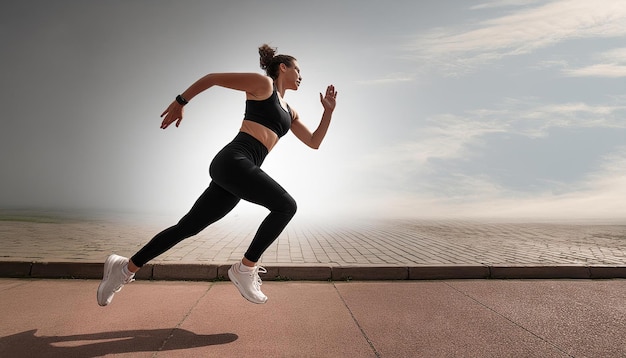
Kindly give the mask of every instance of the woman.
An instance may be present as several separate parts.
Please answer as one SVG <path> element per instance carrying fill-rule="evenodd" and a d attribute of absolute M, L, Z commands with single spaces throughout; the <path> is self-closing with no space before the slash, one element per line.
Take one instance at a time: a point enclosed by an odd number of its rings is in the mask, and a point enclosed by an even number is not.
<path fill-rule="evenodd" d="M 214 86 L 218 86 L 246 92 L 246 111 L 240 131 L 233 140 L 220 151 L 213 160 L 209 169 L 212 181 L 187 214 L 175 225 L 158 234 L 130 259 L 116 255 L 110 255 L 105 262 L 103 279 L 99 286 L 97 294 L 98 303 L 102 306 L 108 305 L 117 291 L 125 284 L 133 281 L 134 275 L 144 264 L 166 251 L 184 239 L 196 234 L 231 211 L 241 199 L 267 207 L 271 211 L 260 226 L 243 258 L 228 270 L 228 275 L 243 297 L 254 303 L 265 303 L 267 298 L 260 290 L 261 280 L 257 274 L 266 272 L 264 268 L 256 265 L 263 253 L 284 229 L 296 212 L 296 202 L 286 191 L 260 168 L 263 160 L 280 138 L 291 130 L 297 138 L 310 147 L 317 149 L 326 135 L 336 103 L 337 93 L 333 85 L 328 86 L 325 95 L 319 94 L 324 111 L 317 129 L 313 133 L 301 122 L 298 113 L 284 101 L 285 90 L 297 90 L 302 79 L 297 61 L 293 56 L 275 54 L 275 49 L 263 44 L 259 49 L 261 67 L 266 71 L 267 76 L 253 73 L 213 73 L 202 77 L 176 98 L 163 113 L 162 130 L 174 123 L 178 127 L 183 119 L 183 107 L 198 94 Z"/>

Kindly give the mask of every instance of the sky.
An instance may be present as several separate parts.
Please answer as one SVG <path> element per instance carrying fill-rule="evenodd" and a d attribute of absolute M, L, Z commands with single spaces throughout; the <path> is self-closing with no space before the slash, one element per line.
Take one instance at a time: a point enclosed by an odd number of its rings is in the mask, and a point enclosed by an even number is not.
<path fill-rule="evenodd" d="M 319 151 L 309 149 L 290 134 L 282 138 L 262 167 L 298 201 L 298 217 L 354 217 L 476 218 L 549 220 L 626 219 L 626 8 L 622 0 L 504 0 L 376 1 L 370 0 L 268 1 L 62 0 L 29 0 L 4 3 L 0 15 L 2 129 L 0 133 L 0 209 L 39 209 L 177 216 L 184 214 L 209 183 L 208 167 L 213 156 L 236 135 L 244 115 L 245 93 L 211 87 L 185 107 L 185 118 L 179 128 L 160 129 L 160 114 L 176 96 L 204 74 L 215 72 L 259 72 L 257 48 L 265 42 L 298 59 L 303 79 L 300 89 L 285 96 L 309 128 L 315 129 L 323 112 L 318 93 L 333 83 L 339 93 L 330 129 Z M 233 215 L 264 215 L 264 209 L 242 202 Z"/>

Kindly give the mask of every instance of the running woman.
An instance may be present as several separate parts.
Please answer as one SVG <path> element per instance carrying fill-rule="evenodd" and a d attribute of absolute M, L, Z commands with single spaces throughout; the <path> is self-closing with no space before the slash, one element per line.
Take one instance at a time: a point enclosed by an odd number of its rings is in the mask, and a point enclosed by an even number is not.
<path fill-rule="evenodd" d="M 135 273 L 148 262 L 168 250 L 181 241 L 198 233 L 230 212 L 241 199 L 266 207 L 270 212 L 260 225 L 241 261 L 232 265 L 228 271 L 229 278 L 245 299 L 258 304 L 265 303 L 267 298 L 260 289 L 261 281 L 259 274 L 267 271 L 256 264 L 264 252 L 283 230 L 296 213 L 296 202 L 282 187 L 260 168 L 265 158 L 281 137 L 291 130 L 298 139 L 311 148 L 317 149 L 326 135 L 336 103 L 337 92 L 332 84 L 328 86 L 324 95 L 320 92 L 320 100 L 324 110 L 318 128 L 312 132 L 301 122 L 298 113 L 285 102 L 284 95 L 287 90 L 297 90 L 302 80 L 297 60 L 292 56 L 280 54 L 276 55 L 276 49 L 264 44 L 259 49 L 261 68 L 265 70 L 266 76 L 256 73 L 212 73 L 202 77 L 177 97 L 162 114 L 161 128 L 166 130 L 173 122 L 177 128 L 183 119 L 183 107 L 198 94 L 214 86 L 218 86 L 246 92 L 246 109 L 240 132 L 214 158 L 208 170 L 212 181 L 187 214 L 175 225 L 159 233 L 130 259 L 112 253 L 105 261 L 103 279 L 98 288 L 97 299 L 99 305 L 104 306 L 110 304 L 115 293 L 120 291 L 123 285 L 133 281 Z"/>

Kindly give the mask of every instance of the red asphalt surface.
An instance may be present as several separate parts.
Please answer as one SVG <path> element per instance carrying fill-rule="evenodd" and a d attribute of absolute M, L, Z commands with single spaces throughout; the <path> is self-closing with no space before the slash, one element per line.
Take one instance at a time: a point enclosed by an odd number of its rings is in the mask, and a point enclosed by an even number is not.
<path fill-rule="evenodd" d="M 230 282 L 136 281 L 125 286 L 107 307 L 99 307 L 95 299 L 99 280 L 29 279 L 2 278 L 0 282 L 0 357 L 318 357 L 626 357 L 626 280 L 456 280 L 434 281 L 316 281 L 264 282 L 262 289 L 270 298 L 265 305 L 255 305 L 244 300 Z"/>

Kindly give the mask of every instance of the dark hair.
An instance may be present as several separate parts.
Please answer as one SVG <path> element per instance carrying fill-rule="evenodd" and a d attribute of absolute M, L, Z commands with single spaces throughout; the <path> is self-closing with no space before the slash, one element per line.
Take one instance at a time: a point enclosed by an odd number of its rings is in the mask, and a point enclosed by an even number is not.
<path fill-rule="evenodd" d="M 296 59 L 292 56 L 282 54 L 276 55 L 277 48 L 273 48 L 266 44 L 259 47 L 260 63 L 260 67 L 265 70 L 268 76 L 275 80 L 278 78 L 279 70 L 279 66 L 282 62 L 288 67 L 292 67 L 293 63 Z"/>

